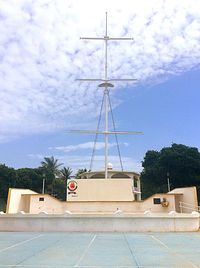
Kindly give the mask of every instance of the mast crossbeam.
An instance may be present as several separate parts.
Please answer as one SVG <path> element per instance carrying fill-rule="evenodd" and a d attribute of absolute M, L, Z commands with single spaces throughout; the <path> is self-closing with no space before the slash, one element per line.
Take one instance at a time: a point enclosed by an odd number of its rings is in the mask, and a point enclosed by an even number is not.
<path fill-rule="evenodd" d="M 117 81 L 137 81 L 137 79 L 128 78 L 120 79 L 116 78 L 110 79 L 106 79 L 92 78 L 87 78 L 85 79 L 76 79 L 76 81 L 84 81 L 82 82 L 87 81 L 100 81 L 104 82 Z"/>
<path fill-rule="evenodd" d="M 109 36 L 104 36 L 106 37 L 80 37 L 81 40 L 105 40 L 103 41 L 107 40 L 106 41 L 112 40 L 110 41 L 125 40 L 135 40 L 132 38 L 117 38 L 119 37 L 113 38 L 114 37 L 110 38 Z"/>
<path fill-rule="evenodd" d="M 139 131 L 103 131 L 87 130 L 72 130 L 69 132 L 74 133 L 90 134 L 105 134 L 103 135 L 108 134 L 137 134 L 135 135 L 140 134 L 144 134 L 143 132 Z"/>

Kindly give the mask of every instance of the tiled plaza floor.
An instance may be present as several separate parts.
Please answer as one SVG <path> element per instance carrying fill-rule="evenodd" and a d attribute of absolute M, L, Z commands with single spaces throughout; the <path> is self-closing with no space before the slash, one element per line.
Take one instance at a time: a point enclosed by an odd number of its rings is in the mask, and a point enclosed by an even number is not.
<path fill-rule="evenodd" d="M 109 233 L 28 233 L 2 232 L 0 235 L 0 268 L 5 267 L 34 268 L 67 268 L 71 267 L 84 268 L 127 268 L 136 267 L 145 268 L 162 267 L 179 268 L 200 267 L 200 233 Z"/>

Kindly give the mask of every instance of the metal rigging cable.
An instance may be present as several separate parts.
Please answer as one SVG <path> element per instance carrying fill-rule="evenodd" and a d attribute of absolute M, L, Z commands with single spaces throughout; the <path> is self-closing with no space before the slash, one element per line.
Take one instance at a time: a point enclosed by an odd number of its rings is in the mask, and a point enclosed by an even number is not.
<path fill-rule="evenodd" d="M 104 100 L 105 94 L 104 92 L 101 104 L 100 112 L 98 121 L 96 133 L 94 143 L 94 145 L 91 158 L 90 166 L 90 170 L 92 170 L 93 163 L 95 151 L 96 150 L 96 146 L 98 135 L 99 127 L 100 125 L 102 112 Z"/>
<path fill-rule="evenodd" d="M 115 122 L 114 120 L 114 117 L 111 104 L 109 92 L 108 90 L 108 97 L 110 109 L 113 126 L 114 130 L 115 133 L 116 131 Z M 118 154 L 119 154 L 119 158 L 122 171 L 123 171 L 123 165 L 121 157 L 120 149 L 118 139 L 116 132 L 115 135 L 115 139 L 116 139 Z"/>

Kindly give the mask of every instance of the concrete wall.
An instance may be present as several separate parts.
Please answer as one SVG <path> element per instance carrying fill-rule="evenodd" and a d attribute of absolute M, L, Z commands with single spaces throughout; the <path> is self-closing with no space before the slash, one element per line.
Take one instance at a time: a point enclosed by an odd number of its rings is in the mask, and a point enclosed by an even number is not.
<path fill-rule="evenodd" d="M 21 211 L 24 211 L 26 213 L 30 213 L 30 206 L 31 202 L 30 198 L 31 200 L 31 195 L 27 194 L 23 194 L 22 196 L 21 194 L 21 204 L 20 208 L 21 206 Z"/>
<path fill-rule="evenodd" d="M 153 214 L 147 216 L 143 215 L 132 216 L 130 215 L 106 217 L 107 216 L 91 216 L 87 217 L 83 216 L 76 217 L 67 215 L 58 216 L 42 215 L 14 215 L 0 215 L 0 231 L 23 231 L 27 232 L 32 231 L 42 232 L 44 231 L 49 232 L 49 231 L 72 232 L 116 232 L 168 232 L 199 231 L 199 215 L 184 214 L 168 215 L 163 215 L 157 216 Z"/>
<path fill-rule="evenodd" d="M 175 197 L 174 195 L 160 194 L 156 194 L 151 197 L 143 201 L 137 202 L 132 201 L 120 202 L 121 201 L 115 202 L 68 202 L 67 201 L 65 209 L 70 211 L 74 213 L 78 213 L 82 212 L 85 213 L 90 212 L 88 213 L 101 212 L 115 212 L 116 210 L 120 210 L 125 212 L 132 213 L 143 212 L 148 210 L 154 212 L 158 212 L 162 213 L 172 211 L 176 210 L 175 209 Z M 154 204 L 153 201 L 154 198 L 160 198 L 162 202 L 165 197 L 169 203 L 169 207 L 163 207 L 162 204 Z"/>
<path fill-rule="evenodd" d="M 152 196 L 142 201 L 141 204 L 140 210 L 143 211 L 149 210 L 153 212 L 164 212 L 175 211 L 175 195 L 171 195 L 165 194 L 161 193 L 163 194 L 155 194 Z M 157 198 L 161 199 L 161 203 L 162 202 L 164 198 L 169 202 L 169 203 L 168 207 L 163 207 L 162 204 L 154 204 L 154 199 L 158 199 Z"/>
<path fill-rule="evenodd" d="M 63 202 L 47 194 L 38 194 L 36 195 L 31 195 L 30 198 L 30 213 L 32 214 L 36 214 L 40 212 L 45 211 L 51 214 L 59 214 L 64 213 L 65 209 L 63 205 L 64 204 L 67 202 Z M 40 201 L 41 198 L 45 200 L 44 201 Z"/>
<path fill-rule="evenodd" d="M 83 214 L 93 214 L 97 213 L 102 214 L 107 214 L 117 212 L 115 211 L 120 210 L 126 213 L 135 213 L 149 211 L 157 213 L 167 213 L 171 211 L 175 211 L 179 212 L 179 200 L 191 201 L 192 198 L 194 204 L 196 201 L 194 194 L 194 187 L 190 187 L 188 188 L 184 188 L 176 189 L 169 193 L 165 194 L 156 194 L 143 201 L 135 202 L 137 201 L 71 201 L 63 202 L 47 194 L 38 194 L 34 192 L 29 190 L 19 189 L 11 189 L 9 196 L 8 208 L 7 213 L 16 213 L 23 210 L 24 212 L 32 214 L 37 214 L 44 211 L 50 214 L 61 214 L 68 210 L 72 213 Z M 163 208 L 162 204 L 155 204 L 154 199 L 160 199 L 161 203 L 165 198 L 168 202 L 168 206 Z M 190 213 L 192 212 L 191 208 L 190 211 L 184 211 Z"/>
<path fill-rule="evenodd" d="M 91 213 L 95 214 L 96 213 L 103 214 L 113 213 L 120 210 L 126 213 L 134 213 L 143 212 L 148 210 L 152 212 L 163 213 L 175 210 L 175 199 L 176 195 L 170 194 L 172 195 L 162 194 L 156 194 L 146 200 L 138 202 L 134 201 L 103 201 L 105 202 L 99 201 L 72 201 L 62 202 L 49 195 L 36 194 L 38 195 L 32 195 L 30 199 L 31 200 L 30 204 L 30 208 L 29 213 L 36 214 L 45 211 L 50 214 L 59 214 L 63 213 L 68 210 L 73 213 L 84 214 Z M 164 197 L 169 203 L 169 207 L 163 207 L 162 204 L 154 204 L 154 198 L 160 198 L 162 202 Z M 41 197 L 45 201 L 39 201 Z"/>
<path fill-rule="evenodd" d="M 22 194 L 23 195 L 37 194 L 37 193 L 31 190 L 27 189 L 22 189 L 10 188 L 8 194 L 7 202 L 6 213 L 16 213 L 22 210 L 26 210 L 27 211 L 26 205 L 25 203 L 25 199 L 22 198 Z"/>
<path fill-rule="evenodd" d="M 193 211 L 198 205 L 198 201 L 196 187 L 187 187 L 183 188 L 177 188 L 169 192 L 168 194 L 175 194 L 173 193 L 179 194 L 179 200 L 177 194 L 177 205 L 179 208 L 179 203 L 180 201 L 186 203 L 185 206 L 191 207 L 189 208 L 182 208 L 182 212 L 185 213 L 189 213 Z"/>
<path fill-rule="evenodd" d="M 134 199 L 133 190 L 132 192 L 133 186 L 133 180 L 131 179 L 107 179 L 109 180 L 102 179 L 78 179 L 80 180 L 76 180 L 77 185 L 77 189 L 76 189 L 74 194 L 69 192 L 68 190 L 68 195 L 67 200 L 70 201 L 133 201 Z"/>

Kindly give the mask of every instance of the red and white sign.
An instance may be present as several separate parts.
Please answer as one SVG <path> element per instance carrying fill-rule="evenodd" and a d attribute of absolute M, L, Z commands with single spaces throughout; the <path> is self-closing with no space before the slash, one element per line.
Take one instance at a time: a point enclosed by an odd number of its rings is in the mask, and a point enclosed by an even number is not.
<path fill-rule="evenodd" d="M 71 180 L 70 182 L 69 180 L 67 187 L 69 191 L 74 192 L 77 188 L 77 182 L 73 180 Z"/>

